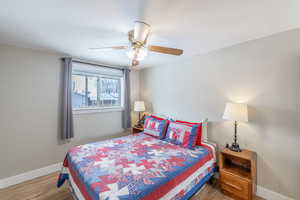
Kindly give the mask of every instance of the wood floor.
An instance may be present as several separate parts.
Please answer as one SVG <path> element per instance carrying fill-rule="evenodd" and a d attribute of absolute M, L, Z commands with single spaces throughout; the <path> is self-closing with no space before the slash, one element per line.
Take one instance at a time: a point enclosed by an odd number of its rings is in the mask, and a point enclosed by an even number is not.
<path fill-rule="evenodd" d="M 66 183 L 60 189 L 56 188 L 56 183 L 58 175 L 58 172 L 49 175 L 37 178 L 33 180 L 29 181 L 13 186 L 0 190 L 0 199 L 3 200 L 73 200 L 69 192 Z M 191 200 L 231 200 L 231 198 L 223 195 L 217 188 L 216 184 L 209 185 L 209 183 L 202 191 L 192 197 Z M 262 200 L 261 198 L 257 198 L 254 200 Z"/>

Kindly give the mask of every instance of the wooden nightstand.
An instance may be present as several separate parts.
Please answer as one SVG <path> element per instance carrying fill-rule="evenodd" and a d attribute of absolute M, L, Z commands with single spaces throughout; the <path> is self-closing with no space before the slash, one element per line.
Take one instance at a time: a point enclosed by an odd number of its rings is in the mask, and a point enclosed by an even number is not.
<path fill-rule="evenodd" d="M 143 127 L 139 127 L 133 126 L 132 129 L 132 134 L 136 134 L 137 133 L 145 131 L 144 130 L 144 128 Z"/>
<path fill-rule="evenodd" d="M 235 152 L 225 147 L 220 153 L 220 163 L 219 161 L 220 169 L 220 187 L 223 193 L 232 197 L 236 199 L 247 200 L 252 200 L 254 196 L 255 198 L 256 188 L 257 173 L 256 166 L 256 154 L 255 152 L 243 149 L 242 152 Z"/>

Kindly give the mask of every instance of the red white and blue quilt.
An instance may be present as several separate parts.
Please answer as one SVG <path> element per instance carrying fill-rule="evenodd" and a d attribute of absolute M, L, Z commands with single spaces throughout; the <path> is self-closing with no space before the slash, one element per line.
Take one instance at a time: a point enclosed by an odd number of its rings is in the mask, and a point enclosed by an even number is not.
<path fill-rule="evenodd" d="M 200 173 L 199 169 L 205 165 L 210 161 L 214 160 L 212 150 L 206 147 L 197 147 L 193 150 L 181 147 L 153 137 L 142 133 L 79 146 L 70 149 L 67 154 L 64 163 L 64 167 L 58 179 L 58 186 L 61 186 L 65 180 L 70 179 L 76 184 L 76 187 L 81 196 L 77 199 L 114 200 L 149 199 L 160 199 L 167 196 L 167 194 L 193 174 L 198 178 L 208 174 L 213 171 L 213 165 L 206 167 L 204 171 Z M 171 199 L 183 199 L 184 190 L 181 190 L 182 195 L 173 196 Z M 188 184 L 194 186 L 197 182 Z M 199 171 L 196 175 L 197 170 Z"/>

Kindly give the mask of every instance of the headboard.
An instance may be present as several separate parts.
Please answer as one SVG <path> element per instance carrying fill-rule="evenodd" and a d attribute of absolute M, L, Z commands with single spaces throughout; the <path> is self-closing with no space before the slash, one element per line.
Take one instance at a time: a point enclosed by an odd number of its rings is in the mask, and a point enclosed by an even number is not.
<path fill-rule="evenodd" d="M 202 133 L 203 139 L 204 141 L 208 141 L 208 120 L 206 117 L 203 121 L 202 119 Z"/>

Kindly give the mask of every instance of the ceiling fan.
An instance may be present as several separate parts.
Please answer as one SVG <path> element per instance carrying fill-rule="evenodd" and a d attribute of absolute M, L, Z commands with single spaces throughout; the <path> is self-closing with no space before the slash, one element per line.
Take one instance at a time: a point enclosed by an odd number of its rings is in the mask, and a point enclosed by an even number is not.
<path fill-rule="evenodd" d="M 135 21 L 135 24 L 134 29 L 129 31 L 128 34 L 129 45 L 127 46 L 117 46 L 98 48 L 89 48 L 89 50 L 96 51 L 118 50 L 124 50 L 124 49 L 128 50 L 127 54 L 130 59 L 132 60 L 131 65 L 135 66 L 139 65 L 139 61 L 143 60 L 147 55 L 148 51 L 151 51 L 160 53 L 173 55 L 180 56 L 183 52 L 183 50 L 174 48 L 163 47 L 161 46 L 147 45 L 147 41 L 150 31 L 150 25 L 144 22 L 140 21 Z"/>

